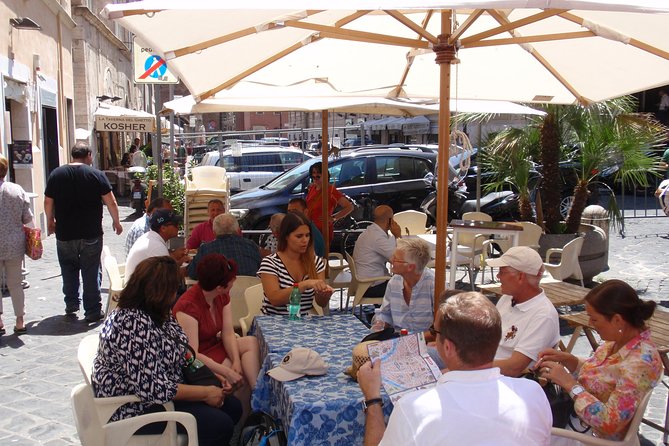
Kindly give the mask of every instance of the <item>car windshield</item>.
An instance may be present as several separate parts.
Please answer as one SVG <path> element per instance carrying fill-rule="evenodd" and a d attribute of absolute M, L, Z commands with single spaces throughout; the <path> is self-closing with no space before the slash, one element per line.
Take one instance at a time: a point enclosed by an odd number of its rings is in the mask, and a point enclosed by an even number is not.
<path fill-rule="evenodd" d="M 295 181 L 295 180 L 304 176 L 308 173 L 310 166 L 320 160 L 320 158 L 313 158 L 315 159 L 308 160 L 292 169 L 279 176 L 262 187 L 263 189 L 272 190 L 280 190 L 286 187 Z"/>

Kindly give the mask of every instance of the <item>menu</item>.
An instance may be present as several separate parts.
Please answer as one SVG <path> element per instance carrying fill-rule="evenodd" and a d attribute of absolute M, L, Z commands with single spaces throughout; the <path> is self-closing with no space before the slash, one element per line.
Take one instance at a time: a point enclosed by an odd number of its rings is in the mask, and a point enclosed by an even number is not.
<path fill-rule="evenodd" d="M 368 349 L 371 361 L 381 358 L 381 367 L 382 383 L 393 404 L 404 395 L 413 391 L 432 387 L 436 385 L 437 379 L 441 376 L 441 372 L 428 353 L 423 333 L 416 333 L 385 341 L 369 344 Z"/>

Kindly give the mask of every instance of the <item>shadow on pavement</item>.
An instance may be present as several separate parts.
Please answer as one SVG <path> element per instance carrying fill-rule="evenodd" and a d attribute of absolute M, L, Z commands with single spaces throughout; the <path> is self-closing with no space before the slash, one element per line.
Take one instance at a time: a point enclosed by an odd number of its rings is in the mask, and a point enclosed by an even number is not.
<path fill-rule="evenodd" d="M 75 315 L 56 315 L 41 320 L 27 323 L 28 332 L 25 336 L 35 335 L 56 336 L 66 336 L 84 333 L 95 329 L 102 321 L 94 323 L 89 323 L 82 319 L 78 319 Z"/>

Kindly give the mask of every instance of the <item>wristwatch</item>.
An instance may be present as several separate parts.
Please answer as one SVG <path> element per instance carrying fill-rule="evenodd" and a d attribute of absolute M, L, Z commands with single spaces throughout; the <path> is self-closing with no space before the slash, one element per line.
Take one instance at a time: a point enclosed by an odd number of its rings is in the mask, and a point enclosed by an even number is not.
<path fill-rule="evenodd" d="M 373 399 L 366 400 L 362 402 L 363 411 L 366 413 L 370 405 L 378 404 L 382 406 L 380 407 L 383 407 L 383 402 L 382 398 L 371 398 Z"/>
<path fill-rule="evenodd" d="M 573 399 L 580 394 L 586 391 L 585 390 L 580 384 L 579 384 L 575 384 L 569 392 L 570 397 Z"/>

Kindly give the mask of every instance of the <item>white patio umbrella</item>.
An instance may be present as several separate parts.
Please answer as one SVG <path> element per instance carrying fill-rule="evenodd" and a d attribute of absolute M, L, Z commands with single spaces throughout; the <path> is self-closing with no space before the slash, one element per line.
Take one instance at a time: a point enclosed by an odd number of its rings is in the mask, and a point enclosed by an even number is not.
<path fill-rule="evenodd" d="M 510 100 L 522 102 L 587 103 L 607 99 L 669 83 L 669 5 L 663 0 L 387 0 L 378 3 L 367 0 L 320 0 L 316 5 L 310 0 L 286 0 L 278 3 L 265 0 L 247 0 L 240 4 L 210 0 L 184 2 L 176 0 L 149 0 L 106 6 L 104 13 L 142 38 L 165 57 L 170 68 L 178 74 L 199 102 L 243 80 L 287 84 L 306 77 L 325 77 L 337 90 L 395 97 L 435 98 L 440 100 L 439 137 L 439 176 L 445 177 L 450 108 L 449 98 Z M 436 275 L 436 296 L 444 288 L 446 248 L 447 194 L 445 182 L 439 182 L 438 195 Z M 184 24 L 193 24 L 187 33 L 173 32 Z"/>

